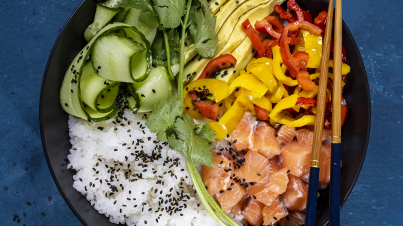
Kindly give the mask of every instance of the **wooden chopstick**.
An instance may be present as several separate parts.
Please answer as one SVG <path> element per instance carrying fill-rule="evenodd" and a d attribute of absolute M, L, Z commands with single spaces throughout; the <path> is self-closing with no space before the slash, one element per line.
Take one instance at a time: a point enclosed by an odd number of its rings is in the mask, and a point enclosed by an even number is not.
<path fill-rule="evenodd" d="M 336 0 L 335 17 L 334 47 L 334 53 L 333 57 L 334 61 L 333 76 L 334 74 L 333 83 L 332 106 L 332 124 L 331 157 L 331 173 L 330 196 L 330 226 L 340 226 L 340 184 L 341 144 L 341 107 L 342 75 L 341 71 L 342 67 L 342 0 Z"/>
<path fill-rule="evenodd" d="M 323 127 L 325 111 L 326 91 L 327 87 L 328 73 L 328 68 L 330 51 L 332 30 L 333 20 L 333 10 L 334 0 L 329 1 L 324 41 L 319 83 L 319 88 L 317 98 L 317 113 L 315 118 L 313 142 L 311 159 L 311 163 L 309 179 L 308 196 L 307 202 L 306 213 L 305 226 L 315 226 L 316 216 L 316 209 L 318 186 L 319 177 L 320 161 L 322 143 Z"/>

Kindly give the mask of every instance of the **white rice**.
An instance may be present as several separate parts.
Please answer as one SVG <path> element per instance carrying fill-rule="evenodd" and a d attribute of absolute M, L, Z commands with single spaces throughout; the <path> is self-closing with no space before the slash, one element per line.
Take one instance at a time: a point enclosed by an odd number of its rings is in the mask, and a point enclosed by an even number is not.
<path fill-rule="evenodd" d="M 217 225 L 205 209 L 198 198 L 187 170 L 185 160 L 178 152 L 171 150 L 167 144 L 162 142 L 156 142 L 156 135 L 150 132 L 144 125 L 145 120 L 143 114 L 134 114 L 129 110 L 124 110 L 123 120 L 116 122 L 116 118 L 103 122 L 89 122 L 69 115 L 70 141 L 73 147 L 70 151 L 68 168 L 76 169 L 77 173 L 74 177 L 74 188 L 85 196 L 99 213 L 106 215 L 112 223 L 142 226 L 143 225 L 168 225 L 172 226 L 195 225 Z M 238 215 L 238 222 L 242 220 Z"/>

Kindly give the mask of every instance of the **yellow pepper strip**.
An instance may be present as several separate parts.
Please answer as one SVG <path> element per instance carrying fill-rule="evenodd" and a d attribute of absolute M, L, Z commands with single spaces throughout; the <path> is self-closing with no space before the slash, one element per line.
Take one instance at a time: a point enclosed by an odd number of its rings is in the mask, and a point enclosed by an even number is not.
<path fill-rule="evenodd" d="M 300 95 L 294 94 L 290 96 L 283 99 L 279 102 L 277 104 L 269 115 L 269 117 L 278 123 L 293 127 L 301 127 L 307 125 L 313 125 L 315 121 L 315 116 L 313 115 L 305 115 L 302 117 L 298 119 L 294 119 L 281 111 L 285 109 L 292 108 L 297 103 L 299 96 Z"/>
<path fill-rule="evenodd" d="M 241 87 L 246 88 L 246 89 L 251 91 L 251 95 L 256 98 L 261 98 L 268 90 L 268 88 L 257 78 L 254 75 L 250 74 L 242 74 L 239 76 L 230 84 L 229 89 L 229 93 L 235 92 L 236 88 Z"/>
<path fill-rule="evenodd" d="M 301 97 L 310 98 L 314 98 L 318 93 L 318 86 L 316 86 L 315 90 L 302 90 L 302 92 L 300 88 L 298 92 L 296 92 L 294 91 L 294 94 L 298 94 Z M 306 109 L 310 108 L 308 106 L 300 105 L 301 106 L 297 106 L 293 107 L 294 110 L 298 112 L 299 112 L 300 108 L 301 107 L 305 109 Z M 295 90 L 296 90 L 301 87 L 297 87 Z"/>
<path fill-rule="evenodd" d="M 329 102 L 331 102 L 332 94 L 330 90 L 328 89 L 326 89 L 326 92 L 328 96 Z"/>
<path fill-rule="evenodd" d="M 258 65 L 264 64 L 265 65 L 269 68 L 272 74 L 273 74 L 273 68 L 272 70 L 273 60 L 270 58 L 263 57 L 256 59 L 257 58 L 253 58 L 250 62 L 246 68 L 248 72 L 254 67 Z"/>
<path fill-rule="evenodd" d="M 320 73 L 313 73 L 315 74 L 311 74 L 310 77 L 311 80 L 315 79 L 320 77 Z M 328 78 L 332 79 L 333 81 L 333 75 L 332 73 L 328 73 Z M 345 83 L 342 79 L 342 87 L 345 86 Z"/>
<path fill-rule="evenodd" d="M 278 89 L 278 84 L 277 80 L 273 75 L 269 68 L 265 64 L 261 64 L 255 66 L 250 69 L 250 72 L 258 78 L 259 78 L 262 83 L 268 88 L 269 92 L 273 93 L 274 92 Z"/>
<path fill-rule="evenodd" d="M 204 118 L 204 116 L 200 114 L 200 113 L 197 109 L 193 104 L 192 98 L 191 97 L 189 93 L 190 92 L 186 92 L 186 88 L 184 88 L 184 100 L 183 113 L 185 114 L 187 113 L 191 115 L 193 119 L 200 120 Z"/>
<path fill-rule="evenodd" d="M 214 121 L 210 121 L 206 123 L 209 125 L 210 125 L 211 129 L 216 132 L 216 141 L 220 140 L 226 137 L 228 133 L 227 129 L 221 123 Z"/>
<path fill-rule="evenodd" d="M 235 129 L 237 124 L 240 122 L 243 115 L 247 110 L 246 106 L 242 103 L 239 101 L 235 101 L 232 107 L 223 115 L 219 121 L 219 123 L 224 127 L 222 128 L 226 129 L 228 134 L 231 134 Z"/>
<path fill-rule="evenodd" d="M 285 74 L 287 69 L 287 66 L 284 64 L 282 64 L 281 67 L 283 73 Z"/>
<path fill-rule="evenodd" d="M 188 84 L 185 88 L 184 94 L 185 93 L 195 90 L 200 92 L 208 90 L 210 94 L 211 94 L 215 97 L 214 98 L 217 103 L 229 96 L 230 92 L 229 93 L 229 88 L 227 82 L 216 79 L 199 79 L 201 80 L 196 80 Z"/>
<path fill-rule="evenodd" d="M 322 37 L 311 34 L 309 31 L 305 30 L 301 30 L 300 34 L 302 34 L 304 42 L 305 48 L 304 46 L 305 50 L 304 51 L 309 54 L 309 59 L 307 63 L 307 67 L 310 68 L 319 68 L 321 63 L 322 55 Z"/>
<path fill-rule="evenodd" d="M 279 88 L 273 93 L 268 93 L 264 96 L 267 98 L 273 103 L 277 103 L 281 100 L 284 95 L 287 95 L 288 97 L 288 93 L 284 86 L 280 81 L 279 84 Z"/>
<path fill-rule="evenodd" d="M 229 96 L 225 99 L 224 100 L 224 105 L 227 110 L 229 110 L 231 108 L 233 104 L 236 100 L 237 96 L 233 94 L 235 94 L 238 92 L 235 92 Z"/>
<path fill-rule="evenodd" d="M 342 63 L 342 75 L 345 75 L 349 73 L 350 71 L 350 66 L 346 64 Z M 334 63 L 333 59 L 331 60 L 329 60 L 329 67 L 333 68 L 334 67 Z"/>
<path fill-rule="evenodd" d="M 289 86 L 294 86 L 298 85 L 298 82 L 289 77 L 286 76 L 282 70 L 281 63 L 283 63 L 282 57 L 281 56 L 280 49 L 278 45 L 277 45 L 273 47 L 273 69 L 275 77 L 280 81 L 280 82 Z"/>
<path fill-rule="evenodd" d="M 248 98 L 249 98 L 250 102 L 256 105 L 265 109 L 270 112 L 272 109 L 272 104 L 269 99 L 265 97 L 259 98 L 254 98 L 250 93 L 250 91 L 249 91 L 244 88 L 240 88 L 239 91 L 235 92 L 234 91 L 235 96 L 240 97 L 238 96 L 243 95 Z M 254 110 L 252 113 L 253 114 Z"/>
<path fill-rule="evenodd" d="M 240 95 L 239 94 L 236 100 L 236 102 L 240 102 L 245 106 L 247 111 L 249 111 L 254 115 L 256 115 L 256 110 L 255 112 L 254 106 L 250 99 L 248 98 L 250 97 L 243 94 Z"/>

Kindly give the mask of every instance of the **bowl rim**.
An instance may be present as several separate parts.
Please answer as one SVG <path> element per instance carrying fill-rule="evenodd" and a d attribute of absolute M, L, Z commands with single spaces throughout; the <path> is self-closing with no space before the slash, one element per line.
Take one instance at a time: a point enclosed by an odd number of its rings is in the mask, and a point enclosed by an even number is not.
<path fill-rule="evenodd" d="M 61 38 L 65 32 L 65 28 L 70 24 L 72 19 L 80 8 L 87 0 L 83 0 L 75 9 L 64 25 L 55 42 L 52 48 L 45 68 L 44 75 L 42 81 L 40 94 L 39 111 L 39 119 L 41 139 L 42 144 L 45 156 L 50 172 L 55 183 L 58 189 L 64 200 L 75 215 L 80 221 L 83 225 L 88 225 L 85 221 L 77 211 L 72 205 L 69 199 L 64 192 L 59 182 L 56 177 L 52 164 L 49 157 L 47 148 L 45 140 L 45 137 L 42 119 L 43 113 L 42 111 L 44 91 L 50 64 L 53 58 L 54 52 Z M 366 141 L 363 154 L 359 165 L 358 170 L 350 187 L 345 197 L 340 204 L 340 209 L 343 207 L 352 192 L 359 177 L 364 163 L 368 148 L 370 135 L 371 125 L 371 100 L 368 77 L 366 72 L 365 65 L 358 47 L 353 35 L 344 20 L 342 22 L 342 27 L 346 34 L 348 36 L 352 37 L 352 43 L 354 47 L 355 51 L 359 52 L 359 61 L 362 66 L 363 64 L 363 72 L 365 76 L 368 104 L 367 110 L 368 114 L 368 128 L 366 136 Z M 329 221 L 327 221 L 325 225 L 329 225 Z"/>
<path fill-rule="evenodd" d="M 62 36 L 64 35 L 66 27 L 71 23 L 72 19 L 81 7 L 87 0 L 82 0 L 82 2 L 75 8 L 73 12 L 68 19 L 61 30 L 51 50 L 45 69 L 44 75 L 42 80 L 40 96 L 39 111 L 39 115 L 40 131 L 42 144 L 47 163 L 49 169 L 53 179 L 58 189 L 64 200 L 74 214 L 79 220 L 83 225 L 89 225 L 85 221 L 77 211 L 72 205 L 69 199 L 64 192 L 56 176 L 51 162 L 48 153 L 47 146 L 45 141 L 45 137 L 42 119 L 43 114 L 42 110 L 44 94 L 45 85 L 47 78 L 49 67 L 54 55 L 54 52 Z"/>

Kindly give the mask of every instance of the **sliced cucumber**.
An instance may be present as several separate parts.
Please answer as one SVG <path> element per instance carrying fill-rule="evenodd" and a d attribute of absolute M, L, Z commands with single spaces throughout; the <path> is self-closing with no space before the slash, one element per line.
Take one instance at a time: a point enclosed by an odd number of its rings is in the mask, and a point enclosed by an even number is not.
<path fill-rule="evenodd" d="M 84 37 L 87 42 L 90 42 L 93 37 L 107 24 L 111 21 L 114 16 L 119 12 L 119 9 L 116 9 L 110 8 L 97 4 L 96 12 L 95 15 L 94 22 L 88 26 L 84 33 Z"/>
<path fill-rule="evenodd" d="M 123 22 L 126 16 L 129 11 L 129 8 L 120 8 L 119 12 L 117 13 L 113 19 L 113 22 Z"/>
<path fill-rule="evenodd" d="M 95 110 L 90 111 L 90 107 L 85 108 L 81 98 L 81 91 L 80 87 L 81 81 L 81 77 L 85 61 L 89 56 L 92 50 L 93 45 L 97 38 L 120 29 L 126 28 L 131 29 L 136 29 L 129 25 L 121 23 L 115 23 L 108 25 L 96 34 L 92 40 L 79 52 L 70 65 L 67 70 L 60 90 L 60 99 L 61 105 L 64 111 L 71 115 L 85 119 L 96 121 L 100 121 L 108 119 L 117 113 L 118 108 L 116 108 L 109 113 L 95 114 Z"/>
<path fill-rule="evenodd" d="M 124 29 L 126 37 L 130 38 L 137 42 L 143 44 L 146 49 L 146 51 L 136 55 L 132 58 L 131 65 L 131 73 L 133 78 L 136 82 L 140 82 L 145 80 L 148 76 L 151 70 L 152 64 L 152 54 L 151 47 L 150 43 L 141 32 L 134 27 L 130 29 Z"/>
<path fill-rule="evenodd" d="M 132 66 L 132 57 L 146 50 L 144 46 L 130 38 L 124 37 L 117 34 L 109 34 L 99 38 L 94 44 L 92 56 L 92 63 L 93 67 L 96 72 L 100 77 L 114 81 L 132 83 L 130 82 L 135 82 L 132 75 L 131 64 Z"/>
<path fill-rule="evenodd" d="M 82 101 L 90 107 L 98 112 L 103 113 L 107 113 L 113 110 L 116 106 L 116 99 L 119 93 L 119 86 L 120 82 L 113 81 L 99 77 L 94 70 L 91 62 L 87 62 L 84 66 L 82 73 L 80 86 L 81 90 L 81 97 Z"/>
<path fill-rule="evenodd" d="M 135 83 L 131 84 L 129 89 L 134 97 L 134 98 L 128 100 L 130 106 L 136 112 L 147 112 L 151 111 L 154 104 L 161 100 L 170 98 L 173 94 L 172 87 L 167 70 L 164 66 L 158 66 L 152 68 L 150 73 L 148 77 L 145 81 L 139 83 Z"/>
<path fill-rule="evenodd" d="M 155 27 L 151 27 L 146 25 L 139 21 L 139 16 L 145 12 L 146 12 L 146 10 L 142 10 L 131 8 L 127 14 L 123 22 L 130 25 L 135 26 L 139 31 L 143 33 L 147 40 L 151 43 L 152 43 L 156 35 L 157 29 L 159 28 Z"/>

